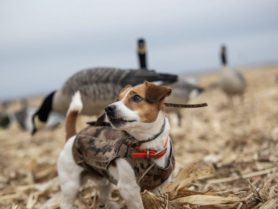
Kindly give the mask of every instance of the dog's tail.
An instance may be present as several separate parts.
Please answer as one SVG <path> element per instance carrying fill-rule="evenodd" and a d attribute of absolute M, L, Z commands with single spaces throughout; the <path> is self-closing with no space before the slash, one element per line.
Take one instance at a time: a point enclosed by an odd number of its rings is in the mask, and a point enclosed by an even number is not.
<path fill-rule="evenodd" d="M 76 122 L 78 115 L 82 109 L 83 105 L 83 104 L 81 100 L 81 95 L 79 91 L 77 91 L 73 96 L 68 111 L 66 118 L 65 125 L 66 137 L 66 141 L 73 136 L 76 135 Z"/>

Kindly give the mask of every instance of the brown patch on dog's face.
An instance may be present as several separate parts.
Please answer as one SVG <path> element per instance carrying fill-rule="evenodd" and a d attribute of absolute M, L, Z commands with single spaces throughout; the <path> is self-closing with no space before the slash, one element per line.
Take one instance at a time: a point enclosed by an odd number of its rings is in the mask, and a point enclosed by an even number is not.
<path fill-rule="evenodd" d="M 120 95 L 119 97 L 119 101 L 123 100 L 125 106 L 129 108 L 130 110 L 138 112 L 138 115 L 143 123 L 151 123 L 155 121 L 158 115 L 159 111 L 161 111 L 165 112 L 164 103 L 165 98 L 171 94 L 171 89 L 170 87 L 162 86 L 158 86 L 154 84 L 147 82 L 146 81 L 143 85 L 134 87 L 135 88 L 129 87 L 124 89 Z"/>
<path fill-rule="evenodd" d="M 127 85 L 127 86 L 123 88 L 117 100 L 120 101 L 123 99 L 128 91 L 129 90 L 133 88 L 131 85 Z"/>

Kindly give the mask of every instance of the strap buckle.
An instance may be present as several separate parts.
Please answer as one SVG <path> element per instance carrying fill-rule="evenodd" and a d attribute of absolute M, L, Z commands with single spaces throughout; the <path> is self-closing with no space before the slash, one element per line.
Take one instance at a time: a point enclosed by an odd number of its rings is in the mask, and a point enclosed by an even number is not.
<path fill-rule="evenodd" d="M 151 159 L 149 157 L 149 150 L 147 150 L 147 159 Z"/>
<path fill-rule="evenodd" d="M 167 151 L 167 147 L 164 147 L 163 149 L 159 151 L 154 154 L 154 159 L 156 159 L 158 154 L 162 153 L 165 149 L 166 150 L 165 153 Z"/>

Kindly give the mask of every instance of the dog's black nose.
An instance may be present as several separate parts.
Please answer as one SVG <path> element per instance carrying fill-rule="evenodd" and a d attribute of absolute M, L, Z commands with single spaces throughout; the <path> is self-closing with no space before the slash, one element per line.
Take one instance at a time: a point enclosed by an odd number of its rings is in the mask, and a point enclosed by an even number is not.
<path fill-rule="evenodd" d="M 105 107 L 106 114 L 107 113 L 112 113 L 116 108 L 116 106 L 114 105 L 109 105 Z"/>

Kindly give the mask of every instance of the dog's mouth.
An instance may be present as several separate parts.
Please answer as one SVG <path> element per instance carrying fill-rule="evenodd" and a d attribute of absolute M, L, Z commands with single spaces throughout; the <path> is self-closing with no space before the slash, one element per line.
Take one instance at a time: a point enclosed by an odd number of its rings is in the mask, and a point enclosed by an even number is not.
<path fill-rule="evenodd" d="M 109 117 L 110 122 L 114 123 L 113 122 L 119 123 L 117 122 L 122 123 L 130 122 L 134 122 L 137 120 L 125 120 L 121 118 L 113 118 Z"/>
<path fill-rule="evenodd" d="M 118 127 L 125 125 L 127 123 L 137 122 L 135 121 L 137 120 L 125 120 L 122 118 L 118 118 L 110 117 L 108 116 L 109 121 L 110 121 L 113 126 Z"/>

